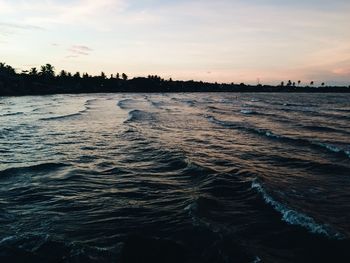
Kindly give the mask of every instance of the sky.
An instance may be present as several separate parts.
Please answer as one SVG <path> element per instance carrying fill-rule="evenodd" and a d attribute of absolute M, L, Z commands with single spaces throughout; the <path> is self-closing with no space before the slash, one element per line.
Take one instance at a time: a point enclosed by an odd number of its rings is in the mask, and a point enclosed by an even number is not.
<path fill-rule="evenodd" d="M 98 74 L 103 70 L 106 74 L 125 73 L 131 77 L 155 74 L 168 78 L 187 80 L 191 79 L 215 82 L 256 84 L 258 81 L 263 84 L 274 84 L 289 80 L 305 83 L 312 81 L 336 85 L 350 85 L 350 0 L 177 0 L 0 0 L 0 62 L 4 62 L 14 67 L 19 71 L 49 63 L 55 66 L 57 72 L 64 69 L 73 73 L 77 71 Z"/>

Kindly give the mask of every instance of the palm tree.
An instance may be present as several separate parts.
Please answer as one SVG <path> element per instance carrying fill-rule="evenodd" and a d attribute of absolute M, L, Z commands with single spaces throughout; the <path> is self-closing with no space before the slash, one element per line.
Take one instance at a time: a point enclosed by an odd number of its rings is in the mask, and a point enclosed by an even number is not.
<path fill-rule="evenodd" d="M 80 73 L 81 72 L 76 72 L 73 77 L 77 79 L 80 79 L 81 78 Z"/>
<path fill-rule="evenodd" d="M 46 71 L 49 76 L 54 76 L 55 75 L 54 71 L 54 67 L 50 64 L 46 64 Z"/>
<path fill-rule="evenodd" d="M 298 80 L 298 86 L 300 86 L 301 82 L 301 80 Z"/>
<path fill-rule="evenodd" d="M 63 78 L 67 77 L 67 72 L 65 70 L 61 70 L 60 75 L 59 73 L 59 77 Z"/>
<path fill-rule="evenodd" d="M 314 81 L 311 81 L 310 84 L 312 87 L 314 85 Z"/>
<path fill-rule="evenodd" d="M 36 67 L 34 67 L 30 69 L 29 74 L 29 75 L 34 76 L 38 75 L 38 72 Z"/>
<path fill-rule="evenodd" d="M 50 64 L 46 64 L 46 65 L 41 66 L 40 74 L 43 76 L 48 77 L 54 77 L 55 75 L 54 71 L 54 67 Z"/>
<path fill-rule="evenodd" d="M 40 69 L 40 75 L 45 75 L 46 73 L 46 66 L 42 65 Z"/>
<path fill-rule="evenodd" d="M 125 82 L 128 78 L 128 76 L 124 73 L 122 73 L 122 78 Z"/>
<path fill-rule="evenodd" d="M 15 69 L 10 66 L 5 64 L 6 63 L 0 63 L 0 73 L 4 74 L 5 75 L 12 75 L 16 74 L 16 73 Z"/>
<path fill-rule="evenodd" d="M 323 81 L 321 85 L 323 88 L 325 85 L 325 83 Z"/>
<path fill-rule="evenodd" d="M 283 87 L 284 85 L 284 81 L 282 81 L 280 85 L 281 86 Z"/>

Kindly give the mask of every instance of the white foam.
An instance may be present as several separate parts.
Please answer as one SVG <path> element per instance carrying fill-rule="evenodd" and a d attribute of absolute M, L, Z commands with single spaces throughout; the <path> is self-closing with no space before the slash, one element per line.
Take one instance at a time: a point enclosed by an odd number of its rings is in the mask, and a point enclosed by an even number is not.
<path fill-rule="evenodd" d="M 251 110 L 246 109 L 242 109 L 240 112 L 243 114 L 254 114 L 255 112 Z"/>
<path fill-rule="evenodd" d="M 251 187 L 255 189 L 260 193 L 261 193 L 266 203 L 270 205 L 277 211 L 282 214 L 282 220 L 292 225 L 298 225 L 304 227 L 310 231 L 311 233 L 324 235 L 333 238 L 340 239 L 344 236 L 331 229 L 329 225 L 322 224 L 318 224 L 313 218 L 307 215 L 292 209 L 291 209 L 277 201 L 272 198 L 266 191 L 260 183 L 259 184 L 256 180 L 252 182 Z"/>
<path fill-rule="evenodd" d="M 330 151 L 337 153 L 342 153 L 346 155 L 350 158 L 350 150 L 343 149 L 338 146 L 333 145 L 324 143 L 318 143 L 316 144 L 327 149 Z"/>
<path fill-rule="evenodd" d="M 11 241 L 17 238 L 14 236 L 9 236 L 7 237 L 6 237 L 0 240 L 0 244 L 7 243 L 5 242 Z"/>

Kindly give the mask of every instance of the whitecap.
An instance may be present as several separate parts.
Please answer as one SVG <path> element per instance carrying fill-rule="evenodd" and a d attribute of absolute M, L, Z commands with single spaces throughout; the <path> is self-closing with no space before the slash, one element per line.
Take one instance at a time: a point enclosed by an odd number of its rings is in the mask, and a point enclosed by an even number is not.
<path fill-rule="evenodd" d="M 269 195 L 260 183 L 254 180 L 251 187 L 259 192 L 262 196 L 265 202 L 273 207 L 277 211 L 282 214 L 282 220 L 292 225 L 298 225 L 308 229 L 311 233 L 324 235 L 328 237 L 338 239 L 342 239 L 343 235 L 339 233 L 332 229 L 329 225 L 325 224 L 320 224 L 316 222 L 313 218 L 305 214 L 292 209 L 281 203 L 273 199 L 271 195 Z"/>
<path fill-rule="evenodd" d="M 246 109 L 242 109 L 240 112 L 243 114 L 254 114 L 257 113 L 251 110 Z"/>

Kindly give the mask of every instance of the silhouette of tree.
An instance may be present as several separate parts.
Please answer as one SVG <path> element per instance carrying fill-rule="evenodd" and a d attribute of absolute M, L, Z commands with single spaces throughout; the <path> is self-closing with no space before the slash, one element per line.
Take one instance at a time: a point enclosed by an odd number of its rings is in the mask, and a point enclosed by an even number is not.
<path fill-rule="evenodd" d="M 124 81 L 128 80 L 128 76 L 124 73 L 122 73 L 122 78 Z"/>
<path fill-rule="evenodd" d="M 40 71 L 40 75 L 45 75 L 46 71 L 46 67 L 43 65 L 42 67 L 41 65 Z"/>
<path fill-rule="evenodd" d="M 15 69 L 10 66 L 5 64 L 6 63 L 0 63 L 0 74 L 6 75 L 8 76 L 13 75 L 17 74 L 16 73 Z"/>
<path fill-rule="evenodd" d="M 61 70 L 61 73 L 60 71 L 59 77 L 64 78 L 68 77 L 67 76 L 67 72 L 65 70 Z"/>
<path fill-rule="evenodd" d="M 35 67 L 34 67 L 30 69 L 29 74 L 29 75 L 33 76 L 37 76 L 38 74 L 37 68 Z"/>
<path fill-rule="evenodd" d="M 295 91 L 295 88 L 282 88 L 285 86 L 289 87 L 291 86 L 295 87 L 296 83 L 288 79 L 287 84 L 283 81 L 277 86 L 281 89 L 274 89 L 273 86 L 267 85 L 261 86 L 260 82 L 257 86 L 245 85 L 244 83 L 238 84 L 230 83 L 232 84 L 207 83 L 202 81 L 175 81 L 170 77 L 167 81 L 157 75 L 149 75 L 148 79 L 144 77 L 134 78 L 127 82 L 128 77 L 125 73 L 112 75 L 108 79 L 103 71 L 100 75 L 91 76 L 87 73 L 82 74 L 83 80 L 79 71 L 73 75 L 69 72 L 63 70 L 55 77 L 54 67 L 49 64 L 41 66 L 40 71 L 35 68 L 31 68 L 28 72 L 24 71 L 17 73 L 15 69 L 4 63 L 0 63 L 0 96 L 15 95 L 48 94 L 64 93 L 117 92 L 160 92 L 164 91 L 177 92 L 198 92 L 217 91 L 221 92 L 244 91 L 260 91 L 273 92 Z M 350 92 L 350 87 L 335 87 L 330 91 L 335 92 Z M 306 85 L 305 91 L 311 91 L 310 86 L 315 86 L 315 82 L 311 80 L 310 85 Z M 326 85 L 323 81 L 320 86 L 325 87 Z M 301 81 L 299 79 L 296 84 L 300 85 Z M 125 81 L 119 81 L 120 77 Z M 319 91 L 327 91 L 323 89 Z"/>
<path fill-rule="evenodd" d="M 76 72 L 73 77 L 77 79 L 80 79 L 81 78 L 80 73 L 81 72 Z"/>
<path fill-rule="evenodd" d="M 40 75 L 50 78 L 55 76 L 54 69 L 54 68 L 51 64 L 48 64 L 41 66 Z"/>
<path fill-rule="evenodd" d="M 55 73 L 54 71 L 54 67 L 50 64 L 46 64 L 46 72 L 48 76 L 53 77 L 54 77 Z"/>

